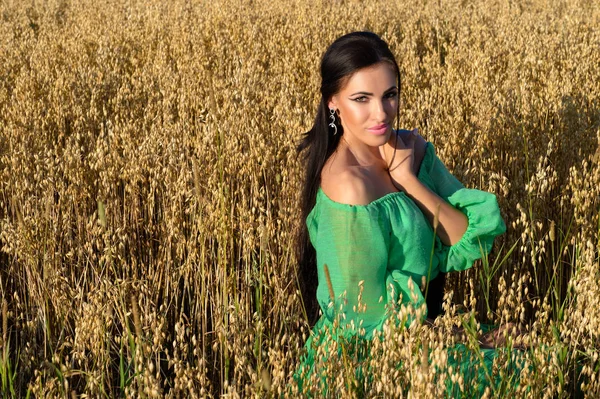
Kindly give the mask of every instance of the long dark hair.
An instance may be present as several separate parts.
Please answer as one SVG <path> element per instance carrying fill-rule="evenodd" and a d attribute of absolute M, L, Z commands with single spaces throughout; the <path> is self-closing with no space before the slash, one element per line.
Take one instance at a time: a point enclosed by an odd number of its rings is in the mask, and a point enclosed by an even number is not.
<path fill-rule="evenodd" d="M 314 123 L 311 129 L 305 133 L 297 148 L 298 153 L 301 153 L 305 166 L 305 177 L 301 201 L 301 224 L 297 239 L 297 254 L 299 265 L 298 275 L 303 303 L 310 326 L 315 324 L 318 314 L 318 304 L 316 300 L 317 277 L 316 256 L 315 250 L 311 244 L 305 221 L 316 201 L 316 196 L 320 183 L 322 170 L 327 160 L 335 150 L 343 134 L 343 128 L 336 117 L 337 135 L 330 126 L 328 103 L 332 96 L 339 92 L 353 74 L 359 70 L 381 62 L 387 62 L 394 66 L 397 77 L 399 91 L 401 81 L 397 63 L 386 42 L 373 32 L 353 32 L 340 37 L 331 44 L 323 56 L 320 67 L 321 73 L 321 100 L 318 106 Z M 399 120 L 399 106 L 398 104 L 396 124 Z"/>

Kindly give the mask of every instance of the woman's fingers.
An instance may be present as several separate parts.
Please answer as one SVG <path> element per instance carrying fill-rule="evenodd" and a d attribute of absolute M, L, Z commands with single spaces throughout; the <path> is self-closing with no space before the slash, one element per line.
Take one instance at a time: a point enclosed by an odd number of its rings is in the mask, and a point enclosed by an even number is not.
<path fill-rule="evenodd" d="M 523 341 L 523 333 L 516 324 L 510 322 L 483 335 L 479 341 L 481 348 L 496 348 L 505 346 L 508 336 L 512 337 L 514 341 L 513 344 L 513 348 L 523 350 L 527 349 L 527 345 Z"/>
<path fill-rule="evenodd" d="M 416 128 L 412 130 L 410 135 L 409 136 L 409 142 L 408 146 L 412 149 L 414 150 L 415 145 L 418 135 L 418 129 Z"/>
<path fill-rule="evenodd" d="M 418 136 L 418 128 L 414 128 L 408 135 L 407 133 L 403 139 L 399 134 L 398 137 L 398 144 L 397 149 L 414 149 L 415 143 Z"/>
<path fill-rule="evenodd" d="M 388 171 L 394 181 L 398 181 L 403 180 L 408 174 L 416 174 L 414 167 L 414 154 L 416 145 L 416 141 L 418 138 L 418 129 L 414 129 L 410 131 L 404 131 L 398 132 L 395 139 L 395 143 L 392 144 L 392 155 Z"/>
<path fill-rule="evenodd" d="M 401 149 L 405 149 L 406 147 L 405 142 L 401 135 L 398 133 L 397 133 L 396 138 L 395 147 L 396 150 Z"/>

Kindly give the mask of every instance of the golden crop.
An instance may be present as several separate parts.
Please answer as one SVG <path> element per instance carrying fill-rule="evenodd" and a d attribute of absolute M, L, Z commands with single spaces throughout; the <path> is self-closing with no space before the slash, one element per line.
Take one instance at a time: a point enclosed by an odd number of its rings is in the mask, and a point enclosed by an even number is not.
<path fill-rule="evenodd" d="M 473 317 L 496 324 L 515 322 L 528 332 L 524 338 L 530 347 L 520 385 L 489 392 L 489 397 L 600 397 L 600 270 L 598 249 L 600 241 L 600 4 L 593 0 L 298 1 L 202 0 L 0 1 L 0 291 L 2 298 L 0 376 L 2 397 L 73 397 L 233 397 L 298 396 L 290 380 L 308 333 L 295 278 L 294 235 L 300 224 L 298 212 L 301 166 L 294 147 L 311 125 L 318 99 L 319 60 L 328 44 L 345 32 L 371 29 L 389 42 L 402 70 L 401 127 L 416 128 L 435 145 L 439 156 L 465 185 L 496 193 L 508 228 L 488 261 L 449 279 L 447 313 L 434 326 L 416 325 L 404 330 L 386 329 L 388 339 L 373 344 L 369 365 L 375 370 L 370 385 L 356 386 L 349 374 L 357 365 L 354 359 L 322 365 L 333 397 L 442 397 L 435 378 L 452 377 L 468 397 L 472 383 L 447 367 L 444 347 L 455 341 L 451 326 L 462 322 L 477 330 Z M 505 357 L 500 356 L 493 372 L 504 374 Z"/>

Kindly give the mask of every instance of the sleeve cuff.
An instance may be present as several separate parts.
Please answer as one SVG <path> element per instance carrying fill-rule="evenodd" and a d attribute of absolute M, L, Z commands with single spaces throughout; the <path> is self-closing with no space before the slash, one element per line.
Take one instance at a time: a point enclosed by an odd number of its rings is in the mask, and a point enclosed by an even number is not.
<path fill-rule="evenodd" d="M 451 246 L 445 246 L 446 260 L 440 263 L 441 271 L 445 272 L 466 270 L 471 267 L 475 261 L 489 254 L 492 248 L 494 238 L 506 231 L 506 226 L 501 216 L 495 195 L 481 190 L 463 188 L 457 191 L 448 198 L 448 202 L 466 215 L 468 219 L 468 225 L 467 229 L 459 241 Z"/>

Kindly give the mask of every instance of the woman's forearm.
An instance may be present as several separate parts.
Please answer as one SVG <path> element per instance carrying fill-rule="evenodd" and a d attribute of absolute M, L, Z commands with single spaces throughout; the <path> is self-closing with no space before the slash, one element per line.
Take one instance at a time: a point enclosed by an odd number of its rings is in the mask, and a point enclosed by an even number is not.
<path fill-rule="evenodd" d="M 399 189 L 405 192 L 417 205 L 433 225 L 435 215 L 438 211 L 438 221 L 437 234 L 441 240 L 446 245 L 452 245 L 456 243 L 460 240 L 467 229 L 468 225 L 468 220 L 466 215 L 448 203 L 427 187 L 413 175 L 408 175 L 400 181 L 395 181 Z"/>

